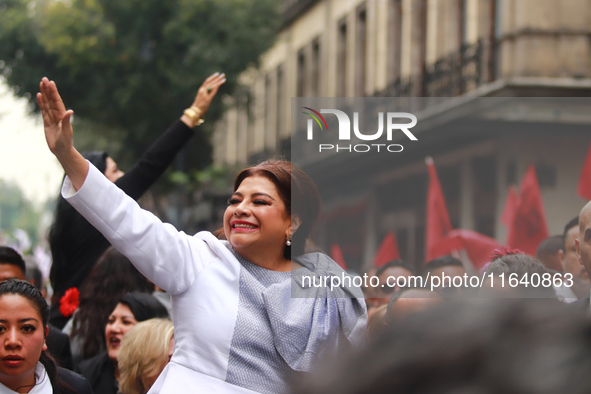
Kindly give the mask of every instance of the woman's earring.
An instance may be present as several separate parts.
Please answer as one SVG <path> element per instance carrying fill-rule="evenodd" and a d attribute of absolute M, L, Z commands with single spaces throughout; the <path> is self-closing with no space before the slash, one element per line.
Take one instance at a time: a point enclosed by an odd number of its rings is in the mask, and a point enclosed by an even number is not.
<path fill-rule="evenodd" d="M 291 233 L 287 235 L 286 246 L 291 246 L 291 240 L 292 236 Z"/>

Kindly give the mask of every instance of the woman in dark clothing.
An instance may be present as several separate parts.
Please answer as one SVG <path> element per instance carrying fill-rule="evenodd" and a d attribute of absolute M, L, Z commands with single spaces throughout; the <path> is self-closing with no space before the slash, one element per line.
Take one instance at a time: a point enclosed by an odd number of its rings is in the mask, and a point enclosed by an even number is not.
<path fill-rule="evenodd" d="M 124 295 L 131 292 L 153 293 L 155 289 L 154 284 L 147 280 L 132 264 L 128 259 L 111 246 L 99 259 L 92 269 L 80 291 L 80 303 L 77 311 L 73 319 L 70 336 L 73 360 L 75 364 L 95 356 L 105 350 L 104 328 L 112 311 Z"/>
<path fill-rule="evenodd" d="M 68 317 L 62 315 L 58 307 L 60 299 L 67 289 L 74 287 L 79 288 L 100 256 L 110 245 L 107 240 L 60 196 L 57 205 L 55 220 L 50 231 L 49 240 L 53 258 L 53 262 L 50 273 L 50 278 L 54 292 L 51 304 L 57 306 L 51 309 L 50 322 L 61 329 L 66 324 Z M 94 164 L 113 182 L 128 195 L 136 200 L 146 192 L 171 163 L 175 156 L 193 135 L 193 127 L 200 123 L 200 119 L 206 112 L 220 85 L 225 82 L 225 75 L 216 73 L 208 78 L 200 88 L 192 105 L 179 120 L 160 137 L 144 154 L 131 170 L 125 174 L 117 168 L 116 163 L 104 152 L 89 152 L 84 157 Z"/>
<path fill-rule="evenodd" d="M 47 352 L 47 344 L 49 307 L 38 289 L 28 282 L 17 279 L 8 279 L 0 283 L 0 343 L 0 393 L 11 392 L 28 393 L 33 391 L 38 394 L 93 394 L 88 382 L 84 377 L 72 372 L 58 367 L 53 359 Z"/>
<path fill-rule="evenodd" d="M 129 293 L 123 297 L 112 312 L 105 329 L 107 351 L 100 354 L 79 364 L 78 370 L 90 383 L 94 394 L 118 394 L 118 379 L 117 356 L 123 335 L 134 327 L 139 322 L 153 318 L 169 318 L 166 308 L 154 297 L 145 293 Z"/>

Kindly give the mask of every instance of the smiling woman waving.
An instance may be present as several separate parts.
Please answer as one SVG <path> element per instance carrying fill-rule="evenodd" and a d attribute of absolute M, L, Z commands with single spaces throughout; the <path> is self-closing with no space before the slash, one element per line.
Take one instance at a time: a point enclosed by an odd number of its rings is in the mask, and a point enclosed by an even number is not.
<path fill-rule="evenodd" d="M 286 161 L 267 161 L 238 173 L 224 218 L 223 241 L 206 231 L 190 236 L 161 221 L 149 212 L 143 210 L 82 157 L 72 145 L 71 111 L 66 111 L 54 83 L 44 78 L 37 96 L 42 111 L 47 143 L 67 173 L 61 194 L 149 279 L 172 295 L 175 332 L 175 348 L 173 357 L 151 389 L 151 393 L 211 392 L 216 393 L 284 393 L 288 391 L 288 381 L 294 372 L 311 372 L 321 358 L 333 356 L 341 345 L 360 346 L 363 341 L 367 314 L 360 289 L 344 287 L 304 287 L 301 279 L 306 276 L 341 277 L 347 274 L 323 253 L 304 254 L 305 243 L 320 212 L 320 199 L 314 183 L 303 171 Z"/>

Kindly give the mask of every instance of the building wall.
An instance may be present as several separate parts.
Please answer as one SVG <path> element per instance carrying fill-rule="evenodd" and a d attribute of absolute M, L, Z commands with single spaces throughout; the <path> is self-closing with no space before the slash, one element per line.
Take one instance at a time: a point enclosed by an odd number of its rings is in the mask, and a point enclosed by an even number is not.
<path fill-rule="evenodd" d="M 502 71 L 502 76 L 538 76 L 559 77 L 572 76 L 585 77 L 589 76 L 590 47 L 588 38 L 590 31 L 590 18 L 591 6 L 587 0 L 568 0 L 564 1 L 542 0 L 501 0 L 501 40 L 503 64 Z"/>
<path fill-rule="evenodd" d="M 443 97 L 459 95 L 517 94 L 497 88 L 519 79 L 534 87 L 527 92 L 531 95 L 546 95 L 548 85 L 590 86 L 591 54 L 591 1 L 584 0 L 319 0 L 282 29 L 274 46 L 262 56 L 260 69 L 248 71 L 240 78 L 253 97 L 251 103 L 232 106 L 216 130 L 214 159 L 217 165 L 246 165 L 261 158 L 289 155 L 284 143 L 291 134 L 291 97 L 320 97 L 392 95 L 394 83 L 409 83 L 409 96 L 432 94 L 424 87 L 425 76 L 436 64 L 441 65 L 466 47 L 480 45 L 480 56 L 472 69 L 480 78 L 469 83 L 465 89 L 434 93 Z M 584 201 L 575 194 L 581 164 L 590 140 L 583 136 L 557 136 L 523 137 L 505 137 L 460 149 L 450 149 L 434 158 L 436 163 L 458 179 L 455 200 L 449 202 L 451 219 L 461 228 L 488 229 L 499 241 L 504 241 L 507 231 L 498 219 L 486 224 L 487 212 L 480 212 L 475 195 L 485 199 L 475 179 L 478 165 L 493 165 L 495 176 L 494 195 L 490 204 L 494 217 L 499 218 L 504 205 L 508 184 L 508 171 L 519 182 L 530 163 L 555 170 L 555 185 L 542 188 L 544 204 L 553 208 L 546 212 L 551 234 L 560 234 L 564 224 L 580 210 Z M 372 180 L 372 187 L 349 199 L 367 201 L 366 210 L 357 221 L 363 222 L 365 237 L 362 251 L 357 247 L 355 251 L 363 264 L 371 259 L 384 232 L 388 230 L 417 229 L 425 222 L 422 206 L 383 214 L 376 190 L 389 183 L 403 182 L 406 178 L 426 176 L 424 162 L 418 162 L 377 175 Z M 422 242 L 417 232 L 408 231 L 405 247 L 413 257 L 419 259 Z M 321 232 L 319 238 L 329 243 L 331 234 Z M 536 91 L 536 85 L 541 79 L 543 83 Z"/>
<path fill-rule="evenodd" d="M 424 63 L 427 68 L 438 60 L 458 51 L 462 46 L 482 42 L 481 70 L 483 81 L 521 77 L 558 77 L 587 78 L 591 69 L 591 47 L 589 37 L 591 30 L 591 4 L 585 0 L 320 0 L 281 31 L 274 46 L 264 53 L 259 70 L 249 70 L 248 85 L 253 95 L 248 122 L 250 126 L 248 156 L 236 158 L 233 146 L 234 142 L 227 138 L 219 139 L 229 146 L 215 146 L 218 151 L 215 156 L 217 164 L 238 162 L 246 165 L 248 158 L 263 151 L 269 154 L 278 153 L 281 141 L 290 137 L 290 98 L 298 95 L 324 97 L 372 95 L 385 89 L 399 75 L 402 79 L 421 78 Z M 339 27 L 346 23 L 346 31 L 344 62 L 339 57 Z M 364 43 L 359 42 L 359 11 L 364 10 L 366 31 Z M 402 14 L 397 27 L 392 15 L 397 3 L 401 4 Z M 317 61 L 313 62 L 313 46 L 315 42 L 320 48 Z M 391 65 L 394 51 L 400 51 L 399 64 Z M 298 70 L 298 54 L 304 55 L 304 69 Z M 234 133 L 232 138 L 238 138 L 234 131 L 221 128 L 216 133 Z M 360 59 L 361 47 L 365 47 L 365 59 Z M 279 82 L 277 77 L 280 66 L 283 79 Z M 425 92 L 415 89 L 412 93 L 418 96 Z M 497 37 L 496 48 L 490 37 Z M 304 82 L 298 89 L 298 78 Z M 360 90 L 360 77 L 365 82 Z M 399 28 L 402 37 L 395 36 Z M 318 71 L 316 75 L 311 72 L 315 67 Z M 340 70 L 344 70 L 344 76 L 340 76 Z M 246 108 L 238 109 L 246 114 Z"/>

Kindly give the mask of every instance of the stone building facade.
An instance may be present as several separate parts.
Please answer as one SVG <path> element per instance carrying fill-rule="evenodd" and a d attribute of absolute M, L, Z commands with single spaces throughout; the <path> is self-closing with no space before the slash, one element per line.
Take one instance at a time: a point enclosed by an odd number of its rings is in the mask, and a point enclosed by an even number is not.
<path fill-rule="evenodd" d="M 504 241 L 507 232 L 499 220 L 509 185 L 519 183 L 529 164 L 536 165 L 551 234 L 560 234 L 565 223 L 576 215 L 585 202 L 575 194 L 580 171 L 591 137 L 585 100 L 568 103 L 567 97 L 587 97 L 591 92 L 591 2 L 582 0 L 286 0 L 282 8 L 284 23 L 275 45 L 263 55 L 260 66 L 240 76 L 245 93 L 233 97 L 224 119 L 217 126 L 214 139 L 216 165 L 242 166 L 275 156 L 291 157 L 292 97 L 433 97 L 433 105 L 422 112 L 436 113 L 418 131 L 424 144 L 396 160 L 385 159 L 376 170 L 362 156 L 347 163 L 324 159 L 302 167 L 324 188 L 325 219 L 316 236 L 316 242 L 323 250 L 338 242 L 351 266 L 359 270 L 368 265 L 383 235 L 392 230 L 397 236 L 402 256 L 420 266 L 424 257 L 424 232 L 427 174 L 424 156 L 434 157 L 454 228 L 470 228 Z M 509 101 L 492 115 L 474 108 L 475 99 L 485 97 L 547 97 L 547 101 Z M 451 134 L 449 126 L 462 119 L 461 129 Z M 355 226 L 355 232 L 342 233 L 343 225 Z"/>

